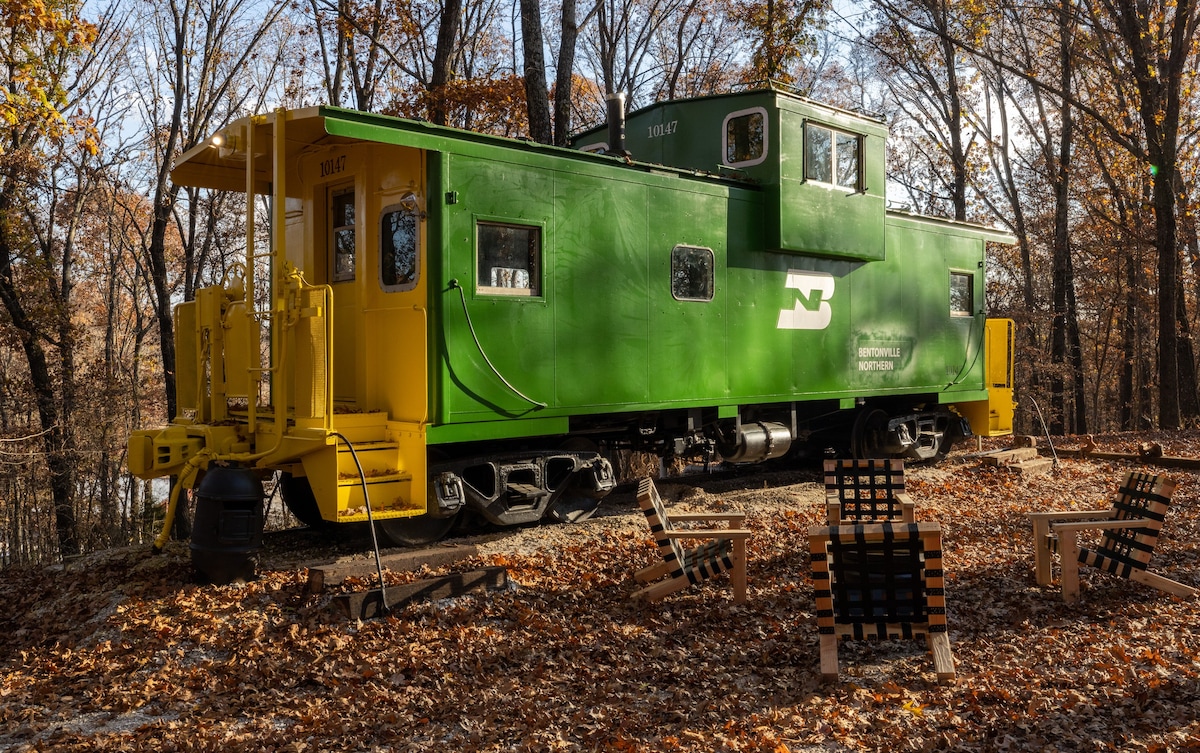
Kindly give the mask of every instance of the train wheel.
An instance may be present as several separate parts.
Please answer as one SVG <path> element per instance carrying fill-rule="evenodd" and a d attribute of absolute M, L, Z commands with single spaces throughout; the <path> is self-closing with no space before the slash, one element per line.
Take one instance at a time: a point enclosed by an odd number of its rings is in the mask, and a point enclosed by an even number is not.
<path fill-rule="evenodd" d="M 326 522 L 321 516 L 319 507 L 307 478 L 303 477 L 296 477 L 289 473 L 280 473 L 279 488 L 285 505 L 294 517 L 302 523 L 312 528 L 319 528 L 324 526 Z"/>
<path fill-rule="evenodd" d="M 458 515 L 454 514 L 446 517 L 435 517 L 428 515 L 380 520 L 376 524 L 385 537 L 395 546 L 410 547 L 431 544 L 445 537 L 458 519 Z"/>
<path fill-rule="evenodd" d="M 931 462 L 938 463 L 945 459 L 958 439 L 965 436 L 962 430 L 955 426 L 956 421 L 961 426 L 962 419 L 955 416 L 949 416 L 943 421 L 939 421 L 937 426 L 939 430 L 935 437 L 935 442 Z"/>
<path fill-rule="evenodd" d="M 887 412 L 879 409 L 865 409 L 858 415 L 853 428 L 851 438 L 851 446 L 853 457 L 863 459 L 884 457 L 885 436 L 889 417 Z"/>

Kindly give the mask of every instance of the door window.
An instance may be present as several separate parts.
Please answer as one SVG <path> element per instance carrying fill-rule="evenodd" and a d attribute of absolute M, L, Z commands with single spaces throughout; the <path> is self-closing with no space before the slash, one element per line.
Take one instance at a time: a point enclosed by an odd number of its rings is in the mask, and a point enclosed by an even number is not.
<path fill-rule="evenodd" d="M 350 187 L 331 190 L 329 199 L 330 217 L 330 243 L 333 260 L 332 281 L 337 282 L 355 280 L 356 253 L 355 210 L 354 188 Z"/>

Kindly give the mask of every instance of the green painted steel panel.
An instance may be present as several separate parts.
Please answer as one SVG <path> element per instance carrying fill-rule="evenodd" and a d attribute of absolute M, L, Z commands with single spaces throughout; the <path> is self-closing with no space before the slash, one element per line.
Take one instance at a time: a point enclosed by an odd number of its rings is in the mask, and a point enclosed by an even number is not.
<path fill-rule="evenodd" d="M 518 163 L 504 164 L 451 153 L 445 178 L 446 187 L 456 192 L 458 203 L 445 207 L 444 275 L 457 280 L 462 288 L 444 290 L 441 294 L 446 347 L 443 355 L 450 382 L 442 403 L 447 415 L 457 415 L 469 420 L 478 420 L 478 415 L 517 416 L 526 414 L 534 407 L 530 401 L 551 402 L 554 391 L 553 364 L 555 359 L 553 310 L 554 290 L 546 281 L 554 272 L 556 256 L 545 252 L 537 282 L 541 295 L 528 297 L 492 295 L 480 291 L 476 273 L 476 228 L 479 221 L 529 226 L 540 231 L 542 249 L 553 249 L 556 241 L 551 220 L 551 204 L 546 201 L 554 187 L 554 175 L 544 170 L 534 170 Z M 465 295 L 467 305 L 464 313 L 461 297 Z"/>
<path fill-rule="evenodd" d="M 741 222 L 730 221 L 729 198 L 696 194 L 681 186 L 679 190 L 663 189 L 650 196 L 653 219 L 649 237 L 650 261 L 648 362 L 650 372 L 649 393 L 654 401 L 710 402 L 727 399 L 730 391 L 725 377 L 727 322 L 726 310 L 730 299 L 728 279 L 726 238 L 746 226 Z M 712 300 L 677 300 L 672 291 L 672 251 L 681 245 L 710 249 L 713 254 L 714 287 Z"/>
<path fill-rule="evenodd" d="M 768 227 L 778 234 L 768 236 L 768 244 L 784 250 L 871 261 L 883 259 L 886 251 L 883 234 L 886 209 L 885 188 L 885 154 L 886 128 L 875 121 L 852 117 L 841 111 L 786 97 L 780 97 L 778 102 L 780 177 L 776 192 L 772 192 L 769 201 Z M 805 129 L 808 122 L 862 136 L 862 190 L 855 192 L 814 183 L 805 179 Z"/>
<path fill-rule="evenodd" d="M 868 261 L 883 259 L 886 251 L 883 239 L 885 201 L 883 197 L 848 192 L 814 185 L 801 180 L 783 178 L 776 190 L 770 191 L 769 227 L 773 233 L 768 239 L 768 245 L 787 251 Z"/>
<path fill-rule="evenodd" d="M 554 363 L 556 405 L 575 409 L 642 404 L 650 399 L 648 360 L 648 303 L 650 295 L 647 237 L 650 220 L 651 187 L 619 175 L 608 181 L 590 180 L 564 173 L 557 175 L 555 194 L 558 222 L 564 233 L 564 242 L 553 250 L 561 255 L 554 279 L 557 305 L 554 341 L 558 357 Z"/>
<path fill-rule="evenodd" d="M 549 159 L 493 151 L 489 154 L 449 155 L 439 184 L 443 192 L 454 191 L 456 202 L 439 207 L 444 233 L 440 277 L 458 280 L 463 290 L 446 286 L 435 295 L 434 307 L 445 331 L 435 339 L 442 345 L 436 360 L 445 371 L 430 381 L 442 385 L 436 415 L 439 422 L 498 420 L 509 416 L 582 414 L 641 409 L 650 404 L 665 406 L 678 401 L 698 406 L 727 393 L 723 370 L 723 303 L 675 302 L 670 293 L 670 252 L 679 243 L 712 247 L 720 260 L 716 273 L 724 278 L 724 239 L 729 232 L 728 185 L 683 180 L 673 173 L 653 174 L 619 165 L 591 173 L 553 155 Z M 542 231 L 543 260 L 539 297 L 494 296 L 476 290 L 475 226 L 480 221 L 533 225 Z M 660 342 L 652 330 L 651 317 L 669 340 Z M 678 379 L 663 370 L 686 367 Z M 539 407 L 517 395 L 516 391 L 547 406 Z M 469 322 L 459 295 L 465 296 Z"/>
<path fill-rule="evenodd" d="M 866 263 L 757 252 L 730 261 L 729 368 L 732 394 L 744 402 L 798 393 L 810 398 L 878 395 L 946 391 L 956 383 L 981 385 L 981 362 L 974 356 L 984 316 L 958 317 L 950 316 L 948 267 L 977 270 L 976 285 L 982 287 L 983 240 L 970 231 L 930 228 L 918 233 L 894 224 L 889 229 L 889 255 L 885 261 Z"/>
<path fill-rule="evenodd" d="M 778 160 L 764 160 L 760 165 L 745 169 L 732 169 L 724 166 L 722 130 L 725 118 L 729 113 L 755 107 L 773 108 L 773 95 L 759 92 L 750 94 L 723 95 L 658 103 L 629 115 L 626 128 L 626 145 L 633 158 L 637 160 L 707 172 L 749 176 L 766 183 L 774 182 L 778 172 Z M 607 137 L 603 130 L 598 134 Z"/>
<path fill-rule="evenodd" d="M 878 197 L 833 192 L 794 181 L 792 198 L 813 228 L 809 237 L 829 236 L 827 245 L 852 241 L 866 248 L 856 254 L 878 260 L 837 259 L 827 248 L 804 254 L 771 251 L 772 191 L 556 150 L 478 137 L 455 140 L 435 129 L 416 136 L 445 150 L 437 185 L 442 193 L 453 191 L 457 203 L 432 207 L 430 217 L 445 229 L 433 268 L 442 278 L 432 294 L 443 350 L 435 361 L 442 392 L 430 441 L 519 435 L 485 423 L 518 416 L 552 420 L 574 415 L 831 398 L 852 403 L 854 398 L 894 394 L 972 394 L 982 387 L 982 374 L 967 345 L 976 341 L 983 317 L 950 318 L 948 267 L 978 271 L 987 231 L 883 213 L 881 199 L 868 222 L 843 207 Z M 528 223 L 541 228 L 544 256 L 539 297 L 490 297 L 475 291 L 475 223 L 480 220 Z M 657 122 L 682 121 L 652 147 L 649 127 L 640 150 L 662 158 L 687 152 L 711 159 L 711 139 L 697 147 L 697 128 L 719 122 L 729 107 L 762 104 L 762 97 L 733 102 L 717 97 L 689 110 L 682 104 L 652 110 Z M 713 301 L 676 301 L 670 294 L 670 254 L 677 244 L 712 248 L 716 262 Z M 453 278 L 462 282 L 475 334 L 493 367 L 524 395 L 548 405 L 537 409 L 502 383 L 474 344 L 457 291 L 441 284 Z M 392 132 L 375 121 L 352 124 L 359 133 L 401 142 L 413 134 Z M 796 174 L 802 166 L 786 159 L 762 170 Z M 781 137 L 783 155 L 802 148 Z M 976 299 L 982 304 L 982 272 L 976 276 Z M 804 108 L 786 117 L 804 118 Z"/>
<path fill-rule="evenodd" d="M 428 426 L 426 434 L 427 442 L 432 445 L 513 438 L 564 435 L 569 431 L 569 424 L 566 417 L 556 418 L 525 418 L 502 421 L 491 421 L 436 425 Z"/>

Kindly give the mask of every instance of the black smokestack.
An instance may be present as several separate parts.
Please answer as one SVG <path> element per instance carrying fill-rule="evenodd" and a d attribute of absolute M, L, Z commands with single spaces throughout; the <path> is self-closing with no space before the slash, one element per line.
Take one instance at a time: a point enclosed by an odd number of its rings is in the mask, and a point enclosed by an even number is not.
<path fill-rule="evenodd" d="M 623 157 L 629 157 L 630 153 L 626 150 L 625 135 L 625 105 L 626 95 L 622 92 L 608 94 L 606 99 L 607 105 L 608 133 L 608 153 Z"/>

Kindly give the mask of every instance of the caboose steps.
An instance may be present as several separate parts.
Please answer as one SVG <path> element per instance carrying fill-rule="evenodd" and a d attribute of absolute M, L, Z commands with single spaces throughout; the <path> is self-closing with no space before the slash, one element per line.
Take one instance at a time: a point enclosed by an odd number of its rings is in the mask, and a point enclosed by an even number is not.
<path fill-rule="evenodd" d="M 373 435 L 378 436 L 384 427 L 363 425 L 357 433 L 365 438 L 361 441 L 338 441 L 336 470 L 337 474 L 338 521 L 350 521 L 367 518 L 363 488 L 364 480 L 373 513 L 385 513 L 412 508 L 413 474 L 401 467 L 402 461 L 399 442 L 381 439 L 366 439 Z"/>
<path fill-rule="evenodd" d="M 369 496 L 372 512 L 376 514 L 408 510 L 411 505 L 407 502 L 411 497 L 413 475 L 406 471 L 397 471 L 393 473 L 374 475 L 366 475 L 366 491 Z M 337 482 L 338 506 L 338 519 L 341 523 L 368 519 L 362 481 L 356 473 L 350 476 L 340 475 Z"/>
<path fill-rule="evenodd" d="M 399 443 L 388 441 L 375 441 L 349 444 L 338 442 L 337 467 L 339 478 L 350 476 L 357 478 L 358 470 L 355 464 L 355 457 L 366 475 L 372 476 L 399 468 L 400 456 Z"/>

